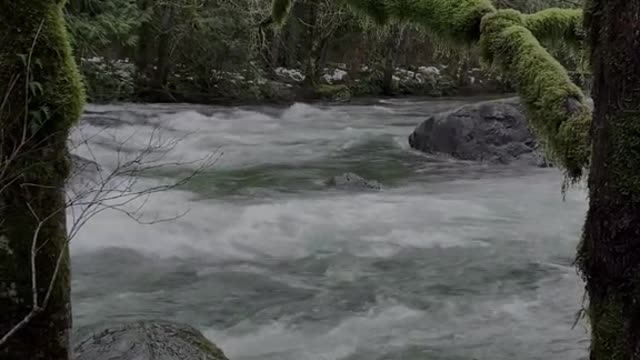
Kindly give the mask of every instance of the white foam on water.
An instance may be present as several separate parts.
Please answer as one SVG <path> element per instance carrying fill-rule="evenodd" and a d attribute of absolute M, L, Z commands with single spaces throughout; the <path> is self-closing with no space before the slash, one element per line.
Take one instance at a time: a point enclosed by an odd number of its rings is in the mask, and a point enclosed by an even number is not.
<path fill-rule="evenodd" d="M 279 321 L 260 326 L 249 323 L 244 323 L 235 328 L 225 331 L 209 330 L 205 331 L 205 336 L 220 344 L 229 358 L 258 358 L 275 354 L 285 354 L 273 358 L 309 360 L 316 359 L 334 360 L 343 359 L 355 353 L 361 348 L 366 348 L 381 342 L 385 342 L 403 335 L 400 331 L 394 334 L 395 329 L 400 329 L 407 324 L 416 322 L 423 317 L 423 312 L 400 305 L 381 305 L 370 309 L 367 313 L 358 314 L 348 317 L 333 327 L 308 325 L 301 327 L 292 326 Z M 248 328 L 253 330 L 243 331 Z"/>
<path fill-rule="evenodd" d="M 402 251 L 433 249 L 435 253 L 477 248 L 507 258 L 523 255 L 529 262 L 547 265 L 553 256 L 573 253 L 584 211 L 584 192 L 570 192 L 564 204 L 560 195 L 560 175 L 547 173 L 516 178 L 502 177 L 423 184 L 375 193 L 301 193 L 294 196 L 248 202 L 232 200 L 202 200 L 190 192 L 173 190 L 152 195 L 145 205 L 146 219 L 169 218 L 190 210 L 187 214 L 173 221 L 144 226 L 134 222 L 121 212 L 107 209 L 84 227 L 70 245 L 74 257 L 112 247 L 121 247 L 164 258 L 207 259 L 195 277 L 204 280 L 230 261 L 240 263 L 233 270 L 250 274 L 261 272 L 260 260 L 290 261 L 319 254 L 344 254 L 353 263 L 330 263 L 323 276 L 331 282 L 357 282 L 364 270 L 356 263 L 391 257 Z M 288 317 L 275 318 L 273 323 L 253 323 L 251 317 L 227 329 L 209 329 L 206 334 L 219 344 L 232 359 L 274 359 L 285 360 L 345 359 L 364 351 L 383 353 L 413 346 L 445 348 L 448 355 L 469 358 L 511 359 L 522 353 L 532 360 L 543 349 L 557 351 L 559 358 L 578 359 L 585 351 L 575 343 L 584 336 L 570 332 L 571 317 L 579 305 L 581 287 L 576 276 L 563 266 L 546 266 L 559 273 L 535 283 L 523 294 L 501 296 L 500 284 L 490 287 L 497 293 L 468 295 L 417 294 L 434 303 L 427 311 L 393 300 L 378 301 L 369 311 L 335 315 L 333 322 L 292 322 Z M 385 118 L 369 118 L 368 112 L 297 104 L 283 111 L 264 113 L 245 109 L 215 110 L 211 116 L 184 107 L 172 114 L 165 113 L 171 106 L 134 108 L 148 117 L 146 121 L 106 130 L 86 123 L 80 124 L 82 131 L 93 135 L 90 148 L 76 148 L 76 154 L 95 159 L 108 170 L 117 163 L 112 139 L 129 139 L 126 149 L 132 154 L 144 148 L 157 126 L 167 138 L 184 138 L 168 156 L 169 160 L 195 159 L 220 148 L 226 154 L 216 166 L 222 169 L 248 165 L 293 162 L 326 157 L 346 145 L 346 150 L 379 133 L 396 136 L 407 129 L 384 129 Z M 133 293 L 116 293 L 86 308 L 86 312 L 113 307 L 114 301 L 138 301 L 145 296 Z M 284 274 L 274 274 L 272 279 L 303 288 L 304 277 L 295 279 Z M 152 186 L 165 179 L 140 179 L 139 186 Z M 103 108 L 110 111 L 119 106 Z M 128 205 L 135 208 L 139 202 Z"/>
<path fill-rule="evenodd" d="M 288 360 L 301 359 L 322 359 L 335 360 L 348 358 L 359 353 L 382 355 L 401 351 L 411 347 L 426 349 L 438 349 L 453 357 L 509 359 L 512 353 L 536 354 L 536 349 L 552 348 L 562 356 L 576 358 L 586 352 L 579 346 L 580 330 L 572 330 L 567 323 L 560 325 L 553 315 L 545 315 L 545 301 L 511 297 L 505 299 L 473 302 L 465 299 L 445 300 L 437 307 L 428 311 L 419 310 L 391 301 L 380 301 L 366 312 L 352 314 L 341 319 L 337 324 L 329 326 L 311 322 L 292 324 L 285 317 L 266 324 L 255 324 L 247 320 L 227 329 L 205 329 L 205 336 L 220 345 L 228 356 L 235 359 L 258 359 L 262 358 Z M 557 337 L 565 338 L 569 335 L 573 336 L 574 342 L 566 342 L 561 346 L 553 345 Z"/>
<path fill-rule="evenodd" d="M 134 153 L 144 150 L 153 138 L 153 144 L 172 144 L 172 150 L 163 157 L 168 162 L 189 162 L 204 158 L 214 152 L 225 153 L 217 165 L 222 168 L 279 162 L 305 161 L 322 157 L 332 151 L 332 146 L 326 142 L 332 142 L 338 146 L 362 131 L 355 128 L 344 132 L 345 124 L 351 121 L 349 113 L 302 104 L 294 104 L 276 116 L 251 110 L 239 109 L 216 111 L 211 115 L 206 115 L 194 110 L 183 110 L 173 113 L 156 112 L 137 122 L 124 123 L 119 126 L 106 129 L 87 122 L 81 122 L 71 135 L 72 143 L 78 144 L 89 138 L 90 150 L 83 146 L 73 151 L 82 157 L 95 158 L 100 164 L 108 166 L 116 164 L 116 147 L 122 148 L 124 153 Z M 151 109 L 135 108 L 139 113 L 154 113 Z M 357 120 L 362 126 L 365 118 Z M 283 141 L 290 145 L 283 146 Z"/>
<path fill-rule="evenodd" d="M 491 217 L 491 212 L 483 206 L 463 201 L 445 201 L 432 196 L 409 196 L 402 194 L 355 194 L 339 197 L 311 197 L 246 204 L 236 204 L 223 201 L 195 200 L 189 192 L 170 191 L 151 195 L 145 206 L 146 219 L 172 218 L 188 210 L 187 215 L 170 222 L 142 226 L 117 211 L 107 210 L 87 224 L 72 244 L 72 250 L 84 252 L 109 247 L 122 247 L 165 257 L 205 256 L 217 259 L 301 258 L 320 250 L 333 252 L 346 250 L 360 256 L 388 256 L 394 253 L 380 253 L 380 247 L 391 246 L 395 251 L 405 248 L 464 247 L 488 246 L 485 242 L 474 240 L 476 236 L 489 228 L 466 227 L 454 224 L 442 226 L 460 216 L 479 219 Z M 134 209 L 139 204 L 135 202 L 129 205 Z"/>

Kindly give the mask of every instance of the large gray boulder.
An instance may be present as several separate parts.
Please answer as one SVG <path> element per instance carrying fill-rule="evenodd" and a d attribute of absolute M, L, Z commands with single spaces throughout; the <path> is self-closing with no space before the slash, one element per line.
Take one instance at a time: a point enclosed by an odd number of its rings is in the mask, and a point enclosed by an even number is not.
<path fill-rule="evenodd" d="M 409 143 L 412 148 L 428 153 L 448 155 L 457 159 L 502 164 L 509 164 L 514 163 L 538 166 L 548 166 L 535 137 L 528 127 L 523 108 L 518 98 L 495 100 L 465 105 L 454 110 L 433 115 L 417 127 L 409 138 Z"/>
<path fill-rule="evenodd" d="M 188 325 L 164 321 L 141 321 L 105 326 L 94 330 L 80 339 L 75 348 L 75 360 L 228 360 L 222 351 L 207 339 L 196 329 Z"/>

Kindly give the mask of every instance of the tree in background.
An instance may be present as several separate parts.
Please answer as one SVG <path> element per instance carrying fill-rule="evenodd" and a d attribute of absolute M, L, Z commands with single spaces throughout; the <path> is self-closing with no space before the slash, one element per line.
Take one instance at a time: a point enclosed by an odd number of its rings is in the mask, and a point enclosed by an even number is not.
<path fill-rule="evenodd" d="M 437 35 L 462 44 L 478 43 L 485 61 L 497 64 L 504 73 L 515 79 L 515 85 L 527 109 L 531 125 L 544 142 L 551 158 L 564 168 L 569 182 L 579 181 L 588 171 L 590 204 L 582 241 L 578 251 L 577 264 L 584 277 L 589 301 L 587 314 L 591 323 L 591 360 L 625 360 L 640 359 L 640 265 L 640 57 L 640 0 L 589 0 L 583 10 L 549 9 L 527 15 L 512 9 L 497 10 L 488 0 L 423 0 L 411 1 L 379 0 L 346 0 L 352 7 L 382 24 L 393 20 L 411 22 L 424 26 Z M 574 47 L 582 47 L 585 41 L 584 16 L 594 78 L 593 96 L 595 108 L 592 113 L 581 90 L 572 83 L 567 72 L 540 43 L 563 41 Z M 279 22 L 286 18 L 292 0 L 275 0 L 273 8 L 274 21 Z"/>
<path fill-rule="evenodd" d="M 270 85 L 265 79 L 280 81 L 279 72 L 282 68 L 301 71 L 307 84 L 293 84 L 297 87 L 315 87 L 326 83 L 322 77 L 337 68 L 348 71 L 347 84 L 357 93 L 367 94 L 388 93 L 429 93 L 429 86 L 441 87 L 441 84 L 424 84 L 428 88 L 398 87 L 394 78 L 399 67 L 416 71 L 420 65 L 448 64 L 442 74 L 455 79 L 452 83 L 463 87 L 470 84 L 470 78 L 481 78 L 477 47 L 459 48 L 453 51 L 446 41 L 440 41 L 418 26 L 405 27 L 403 32 L 392 23 L 383 31 L 358 17 L 345 6 L 336 7 L 333 1 L 298 1 L 293 7 L 290 19 L 277 31 L 266 30 L 261 39 L 259 24 L 270 11 L 270 0 L 72 0 L 65 8 L 76 56 L 85 79 L 90 101 L 126 100 L 215 102 L 221 100 L 270 98 Z M 524 11 L 539 9 L 552 4 L 563 4 L 566 0 L 500 0 L 501 5 L 512 5 Z M 562 55 L 563 63 L 573 68 L 574 55 L 560 47 L 553 55 Z M 399 51 L 388 51 L 390 44 Z M 363 67 L 371 71 L 360 72 Z"/>
<path fill-rule="evenodd" d="M 297 23 L 290 27 L 293 32 L 297 27 L 303 31 L 300 37 L 302 41 L 298 42 L 293 39 L 289 39 L 289 45 L 297 44 L 300 57 L 298 60 L 304 72 L 306 83 L 310 86 L 315 87 L 321 74 L 320 72 L 325 65 L 328 47 L 331 40 L 337 37 L 351 19 L 350 14 L 346 8 L 342 6 L 335 6 L 331 0 L 306 0 L 296 3 L 296 9 L 293 9 L 293 16 L 288 19 Z"/>

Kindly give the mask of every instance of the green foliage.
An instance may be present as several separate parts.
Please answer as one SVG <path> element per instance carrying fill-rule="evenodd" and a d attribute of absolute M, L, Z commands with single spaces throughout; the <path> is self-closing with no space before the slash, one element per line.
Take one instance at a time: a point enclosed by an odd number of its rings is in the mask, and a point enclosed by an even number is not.
<path fill-rule="evenodd" d="M 96 57 L 86 59 L 81 59 L 79 66 L 84 78 L 84 82 L 87 89 L 88 100 L 92 102 L 105 102 L 129 100 L 134 96 L 135 88 L 134 73 L 135 75 L 135 65 L 127 61 L 118 60 L 112 61 L 104 58 Z"/>
<path fill-rule="evenodd" d="M 72 44 L 78 57 L 87 57 L 99 53 L 106 48 L 116 45 L 120 47 L 133 47 L 138 40 L 137 30 L 141 23 L 149 19 L 149 15 L 139 8 L 136 0 L 76 0 L 68 3 L 65 9 L 65 14 L 71 36 Z"/>
<path fill-rule="evenodd" d="M 210 3 L 205 7 L 188 7 L 191 11 L 182 10 L 176 17 L 169 33 L 170 37 L 168 46 L 172 49 L 169 61 L 171 65 L 168 81 L 191 91 L 217 93 L 220 87 L 225 87 L 225 82 L 232 81 L 234 76 L 224 75 L 231 73 L 238 74 L 243 79 L 249 80 L 254 77 L 255 65 L 257 55 L 257 23 L 264 13 L 262 9 L 252 9 L 252 0 L 239 0 L 235 2 L 220 2 Z M 236 87 L 234 83 L 229 83 L 230 88 Z"/>
<path fill-rule="evenodd" d="M 66 12 L 75 40 L 76 51 L 92 102 L 128 98 L 165 101 L 174 100 L 208 101 L 227 97 L 231 99 L 253 94 L 262 96 L 262 86 L 254 83 L 274 77 L 276 68 L 300 69 L 316 82 L 329 62 L 342 63 L 351 76 L 359 76 L 358 70 L 364 65 L 376 72 L 358 84 L 350 81 L 355 93 L 377 94 L 384 87 L 385 92 L 434 95 L 449 93 L 450 89 L 467 87 L 474 91 L 491 91 L 496 88 L 481 69 L 476 43 L 480 35 L 480 22 L 484 15 L 495 11 L 490 0 L 343 0 L 299 1 L 294 5 L 295 0 L 244 0 L 224 1 L 202 0 L 76 0 L 66 5 Z M 446 71 L 452 81 L 431 83 L 401 81 L 395 87 L 389 86 L 391 75 L 397 67 L 409 69 L 432 64 L 450 64 Z M 558 44 L 547 47 L 572 67 L 578 63 L 575 54 Z M 538 0 L 531 2 L 513 1 L 519 3 L 537 4 L 534 9 L 560 0 Z M 119 64 L 128 58 L 132 59 L 123 77 Z M 374 21 L 353 15 L 351 10 L 372 16 Z M 278 31 L 269 31 L 264 25 L 280 24 Z M 104 60 L 99 64 L 90 61 L 96 56 Z M 297 21 L 285 21 L 290 14 Z M 379 23 L 386 23 L 384 30 L 380 31 Z"/>

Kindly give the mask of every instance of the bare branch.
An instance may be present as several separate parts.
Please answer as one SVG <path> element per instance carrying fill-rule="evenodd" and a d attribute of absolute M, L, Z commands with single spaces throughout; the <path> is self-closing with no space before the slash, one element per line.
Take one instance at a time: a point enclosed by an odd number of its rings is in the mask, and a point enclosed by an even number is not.
<path fill-rule="evenodd" d="M 56 209 L 49 214 L 40 214 L 29 202 L 25 203 L 37 225 L 34 231 L 30 251 L 30 259 L 32 307 L 28 314 L 0 339 L 0 347 L 4 344 L 17 332 L 27 326 L 32 320 L 47 307 L 58 279 L 69 244 L 77 235 L 82 227 L 95 216 L 107 210 L 115 211 L 124 215 L 139 224 L 155 224 L 179 219 L 188 213 L 188 209 L 175 215 L 162 218 L 156 216 L 150 220 L 143 219 L 143 210 L 152 195 L 161 192 L 172 190 L 185 184 L 199 174 L 210 169 L 223 155 L 218 150 L 199 159 L 188 161 L 163 161 L 188 134 L 175 139 L 163 140 L 156 126 L 152 131 L 144 147 L 132 156 L 124 156 L 129 149 L 128 144 L 137 133 L 129 135 L 122 141 L 117 141 L 114 134 L 111 145 L 116 144 L 117 162 L 115 168 L 106 173 L 97 165 L 96 178 L 90 183 L 88 188 L 77 189 L 70 185 L 67 191 L 67 200 L 62 208 Z M 44 270 L 37 268 L 36 259 L 43 247 L 50 243 L 51 239 L 40 239 L 43 227 L 57 215 L 68 210 L 72 221 L 55 261 L 55 266 L 50 276 L 44 297 L 40 298 L 38 273 Z M 19 171 L 7 172 L 15 161 L 37 147 L 32 141 L 33 137 L 25 136 L 8 157 L 0 161 L 0 194 L 11 186 L 28 187 L 58 191 L 65 190 L 49 185 L 22 181 L 22 174 L 31 167 L 39 164 L 29 164 Z M 170 182 L 147 186 L 141 186 L 138 182 L 147 172 L 197 165 L 187 175 Z M 82 138 L 79 144 L 73 144 L 73 148 L 86 147 L 93 161 L 98 164 L 97 158 L 91 148 L 90 140 L 95 139 L 98 134 L 88 137 L 79 129 Z M 137 201 L 141 202 L 130 208 Z"/>

